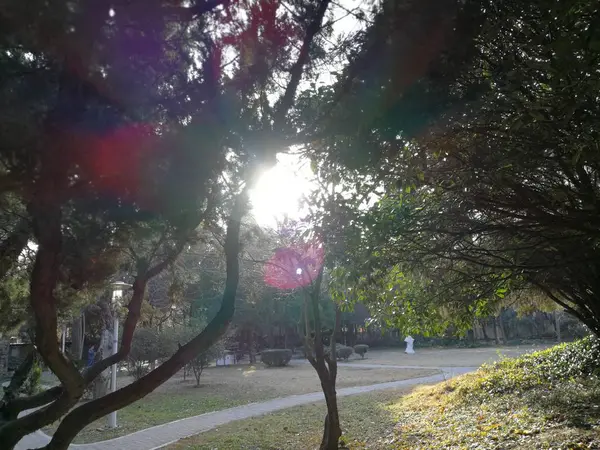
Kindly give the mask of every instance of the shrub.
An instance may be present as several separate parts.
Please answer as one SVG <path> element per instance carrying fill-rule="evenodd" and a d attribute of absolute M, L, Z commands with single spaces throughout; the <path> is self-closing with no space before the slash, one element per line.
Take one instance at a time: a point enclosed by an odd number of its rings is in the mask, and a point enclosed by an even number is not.
<path fill-rule="evenodd" d="M 339 360 L 348 360 L 351 355 L 352 355 L 354 351 L 351 347 L 345 346 L 341 344 L 336 344 L 336 359 Z M 330 355 L 330 347 L 326 347 L 326 353 Z"/>
<path fill-rule="evenodd" d="M 21 388 L 21 392 L 25 394 L 30 396 L 36 394 L 40 389 L 41 385 L 41 381 L 42 369 L 36 356 L 33 364 L 25 382 Z"/>
<path fill-rule="evenodd" d="M 203 371 L 209 364 L 209 356 L 207 352 L 198 355 L 190 361 L 189 365 L 191 366 L 196 382 L 196 387 L 200 387 L 200 378 Z"/>
<path fill-rule="evenodd" d="M 471 383 L 465 386 L 461 394 L 466 397 L 473 396 L 482 396 L 501 395 L 512 392 L 524 392 L 542 386 L 549 388 L 569 380 L 593 379 L 600 380 L 600 340 L 594 337 L 588 337 L 576 342 L 561 344 L 551 348 L 522 356 L 517 358 L 505 359 L 491 365 L 483 365 L 479 371 L 471 375 Z"/>
<path fill-rule="evenodd" d="M 144 361 L 128 358 L 127 363 L 127 369 L 128 375 L 133 377 L 135 380 L 139 380 L 149 372 L 150 368 Z"/>
<path fill-rule="evenodd" d="M 268 366 L 273 366 L 277 367 L 286 366 L 290 361 L 292 357 L 292 351 L 288 349 L 268 349 L 261 352 L 261 361 Z"/>
<path fill-rule="evenodd" d="M 140 328 L 135 331 L 131 344 L 131 349 L 127 359 L 127 367 L 129 375 L 134 377 L 136 380 L 147 374 L 152 363 L 163 356 L 161 352 L 160 333 L 157 329 L 147 328 Z"/>
<path fill-rule="evenodd" d="M 367 352 L 369 348 L 369 346 L 365 344 L 358 344 L 353 347 L 355 353 L 359 354 L 361 356 L 364 360 L 364 356 Z"/>
<path fill-rule="evenodd" d="M 341 348 L 336 348 L 336 355 L 338 360 L 348 360 L 350 356 L 354 353 L 354 350 L 350 347 L 344 346 L 339 347 Z"/>
<path fill-rule="evenodd" d="M 205 368 L 209 366 L 211 360 L 217 359 L 221 355 L 224 353 L 224 345 L 222 341 L 219 341 L 207 350 L 205 352 L 201 353 L 191 360 L 189 363 L 196 380 L 196 387 L 200 387 L 200 378 L 202 373 Z"/>

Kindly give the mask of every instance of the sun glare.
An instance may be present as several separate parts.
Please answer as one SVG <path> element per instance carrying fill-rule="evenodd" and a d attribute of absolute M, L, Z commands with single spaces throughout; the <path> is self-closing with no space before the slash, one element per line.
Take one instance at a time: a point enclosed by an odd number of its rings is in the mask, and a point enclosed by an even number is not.
<path fill-rule="evenodd" d="M 275 226 L 278 220 L 282 220 L 286 216 L 295 219 L 299 218 L 302 212 L 299 204 L 304 195 L 308 194 L 311 190 L 310 169 L 299 160 L 298 156 L 283 154 L 278 156 L 278 163 L 262 175 L 251 193 L 252 213 L 258 223 L 263 226 Z"/>

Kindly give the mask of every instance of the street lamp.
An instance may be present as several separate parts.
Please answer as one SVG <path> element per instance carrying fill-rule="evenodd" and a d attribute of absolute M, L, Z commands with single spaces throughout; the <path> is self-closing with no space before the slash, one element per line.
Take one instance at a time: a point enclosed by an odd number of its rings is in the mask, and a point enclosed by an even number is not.
<path fill-rule="evenodd" d="M 115 308 L 113 316 L 113 336 L 112 353 L 113 355 L 117 353 L 118 341 L 118 328 L 119 326 L 117 310 L 116 309 L 123 296 L 124 291 L 132 287 L 132 285 L 122 281 L 118 281 L 110 284 L 112 292 L 112 301 Z M 111 392 L 115 392 L 117 383 L 117 365 L 116 363 L 111 366 Z M 115 411 L 108 415 L 108 426 L 111 428 L 117 428 L 117 412 Z"/>

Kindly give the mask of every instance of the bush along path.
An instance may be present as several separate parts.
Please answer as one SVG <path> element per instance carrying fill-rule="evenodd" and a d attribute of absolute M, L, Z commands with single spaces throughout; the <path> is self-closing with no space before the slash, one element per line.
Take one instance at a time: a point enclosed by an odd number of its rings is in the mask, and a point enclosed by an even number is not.
<path fill-rule="evenodd" d="M 266 414 L 287 408 L 322 401 L 324 396 L 322 392 L 296 395 L 275 399 L 259 403 L 255 403 L 191 417 L 160 425 L 117 438 L 95 443 L 75 445 L 69 447 L 75 450 L 110 450 L 114 449 L 127 450 L 153 450 L 164 446 L 186 437 L 206 431 L 230 422 Z M 453 376 L 477 369 L 472 367 L 459 368 L 455 367 L 449 368 L 439 367 L 441 373 L 436 375 L 364 386 L 339 389 L 336 394 L 340 397 L 360 394 L 384 389 L 408 387 L 422 384 L 437 383 L 448 379 Z M 38 431 L 23 438 L 16 447 L 17 450 L 35 449 L 45 446 L 49 441 L 49 437 L 42 432 Z"/>

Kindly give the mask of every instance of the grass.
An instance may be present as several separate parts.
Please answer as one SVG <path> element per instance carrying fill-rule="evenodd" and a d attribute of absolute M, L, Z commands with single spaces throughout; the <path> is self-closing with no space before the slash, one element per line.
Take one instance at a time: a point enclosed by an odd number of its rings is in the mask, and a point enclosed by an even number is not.
<path fill-rule="evenodd" d="M 156 425 L 183 418 L 259 401 L 285 396 L 320 391 L 320 385 L 314 369 L 308 364 L 299 364 L 281 368 L 266 368 L 261 364 L 253 366 L 247 365 L 208 368 L 202 376 L 200 387 L 196 388 L 195 381 L 183 381 L 182 376 L 176 376 L 148 396 L 118 412 L 119 427 L 115 429 L 106 429 L 106 419 L 101 419 L 89 425 L 75 438 L 75 443 L 83 443 L 94 442 L 113 438 Z M 381 369 L 345 367 L 341 363 L 338 376 L 338 387 L 344 387 L 365 385 L 431 375 L 437 371 L 414 369 Z M 51 435 L 59 424 L 54 424 L 44 429 Z M 128 384 L 132 379 L 124 378 L 119 380 L 119 384 Z"/>
<path fill-rule="evenodd" d="M 170 445 L 166 450 L 219 450 L 242 449 L 249 450 L 268 449 L 305 450 L 319 447 L 325 410 L 325 403 L 315 403 L 286 410 L 276 413 L 232 423 Z M 396 423 L 395 415 L 389 409 L 390 399 L 394 399 L 407 392 L 399 389 L 392 389 L 343 398 L 339 399 L 340 418 L 344 432 L 343 439 L 356 449 L 371 448 L 374 443 L 381 448 L 386 448 L 388 437 Z"/>
<path fill-rule="evenodd" d="M 525 345 L 509 347 L 505 346 L 487 347 L 482 347 L 470 349 L 460 348 L 428 348 L 424 349 L 416 348 L 416 353 L 412 355 L 406 355 L 403 349 L 381 349 L 369 350 L 364 360 L 358 357 L 354 357 L 351 362 L 357 364 L 369 364 L 374 363 L 388 365 L 444 366 L 459 366 L 478 367 L 484 363 L 490 363 L 496 361 L 500 357 L 519 357 L 524 353 L 528 353 L 534 350 L 540 350 L 550 347 L 542 343 L 535 345 Z"/>
<path fill-rule="evenodd" d="M 422 386 L 409 393 L 398 391 L 385 391 L 340 399 L 340 411 L 345 441 L 349 449 L 431 449 L 542 449 L 567 450 L 600 448 L 600 380 L 598 369 L 600 362 L 600 345 L 597 341 L 585 340 L 577 343 L 566 344 L 515 359 L 506 359 L 472 373 L 432 386 Z M 171 446 L 168 450 L 270 449 L 306 450 L 318 447 L 324 414 L 324 404 L 320 403 L 291 409 L 263 417 L 231 423 L 218 429 L 189 438 Z"/>

